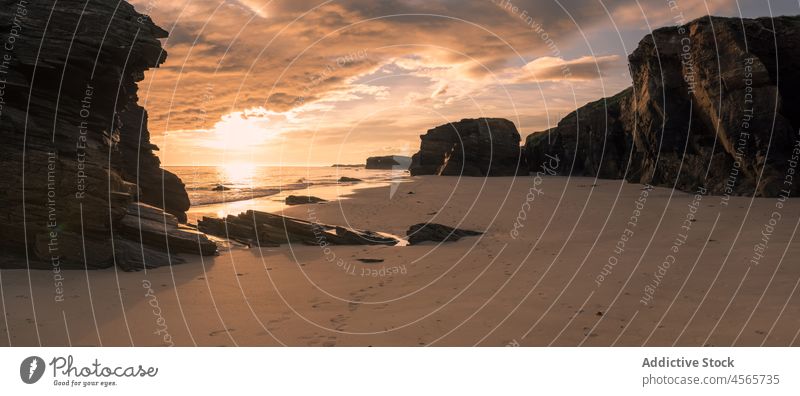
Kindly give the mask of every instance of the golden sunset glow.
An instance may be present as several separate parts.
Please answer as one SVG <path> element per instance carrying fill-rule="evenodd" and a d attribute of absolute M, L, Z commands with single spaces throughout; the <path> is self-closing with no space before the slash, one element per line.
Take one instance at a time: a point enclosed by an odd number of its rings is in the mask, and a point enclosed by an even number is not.
<path fill-rule="evenodd" d="M 230 163 L 227 163 L 219 167 L 223 172 L 223 180 L 228 183 L 239 186 L 251 186 L 255 179 L 257 168 L 255 165 L 245 162 L 234 162 Z"/>
<path fill-rule="evenodd" d="M 800 217 L 800 0 L 0 0 L 0 137 L 0 162 L 6 173 L 0 181 L 0 345 L 18 348 L 6 354 L 4 394 L 50 394 L 58 387 L 140 395 L 143 388 L 192 394 L 294 393 L 336 395 L 387 394 L 632 394 L 677 391 L 683 396 L 709 394 L 714 385 L 758 385 L 769 394 L 800 395 L 794 358 L 772 359 L 770 350 L 800 346 L 800 242 L 796 236 Z M 302 357 L 286 351 L 260 360 L 253 347 L 307 347 Z M 141 347 L 179 347 L 172 361 L 156 353 L 122 352 Z M 435 359 L 388 351 L 388 347 L 446 351 Z M 330 348 L 367 348 L 384 357 L 322 352 Z M 229 348 L 195 354 L 184 347 L 245 347 L 243 356 Z M 629 348 L 625 353 L 603 352 L 606 347 Z M 84 347 L 113 348 L 97 355 Z M 337 366 L 358 369 L 346 377 Z"/>
<path fill-rule="evenodd" d="M 476 115 L 506 118 L 513 121 L 523 135 L 549 128 L 563 115 L 588 102 L 620 91 L 631 84 L 626 64 L 627 54 L 652 27 L 671 23 L 672 14 L 662 1 L 643 1 L 633 8 L 628 0 L 605 1 L 609 14 L 599 12 L 579 1 L 566 1 L 561 8 L 554 2 L 523 0 L 511 2 L 514 7 L 502 7 L 502 2 L 434 3 L 401 0 L 376 6 L 372 1 L 354 0 L 328 2 L 310 0 L 261 2 L 252 0 L 221 5 L 212 0 L 161 2 L 149 13 L 158 25 L 176 27 L 164 44 L 170 59 L 160 68 L 149 71 L 145 82 L 151 132 L 165 141 L 159 154 L 164 164 L 224 164 L 230 160 L 219 151 L 238 156 L 251 155 L 255 164 L 273 164 L 300 160 L 304 164 L 357 163 L 387 147 L 398 153 L 402 147 L 418 147 L 418 136 L 430 127 Z M 757 14 L 763 11 L 751 3 L 739 5 L 730 1 L 682 4 L 681 12 L 687 20 L 710 12 L 718 15 Z M 147 9 L 150 0 L 134 0 L 137 9 Z M 789 5 L 774 4 L 773 13 Z"/>
<path fill-rule="evenodd" d="M 241 152 L 258 146 L 278 137 L 279 133 L 271 123 L 268 112 L 262 109 L 249 109 L 245 111 L 230 113 L 222 116 L 221 120 L 214 125 L 213 130 L 216 145 L 221 149 Z"/>

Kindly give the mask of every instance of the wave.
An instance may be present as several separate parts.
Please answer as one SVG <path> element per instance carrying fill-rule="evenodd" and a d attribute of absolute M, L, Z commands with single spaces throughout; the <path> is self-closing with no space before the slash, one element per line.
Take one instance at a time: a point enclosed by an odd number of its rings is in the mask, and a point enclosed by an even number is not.
<path fill-rule="evenodd" d="M 235 202 L 267 197 L 284 192 L 302 190 L 312 187 L 325 187 L 339 184 L 339 178 L 343 176 L 361 178 L 364 184 L 401 180 L 405 178 L 405 172 L 400 172 L 380 170 L 365 170 L 361 168 L 354 171 L 346 171 L 347 168 L 320 167 L 316 168 L 291 168 L 259 167 L 250 175 L 237 175 L 233 177 L 222 167 L 175 167 L 171 169 L 185 182 L 192 207 Z"/>
<path fill-rule="evenodd" d="M 234 202 L 266 197 L 278 194 L 282 191 L 279 189 L 263 189 L 261 190 L 238 190 L 216 191 L 201 191 L 203 192 L 193 191 L 189 192 L 191 204 L 193 206 L 198 206 Z"/>

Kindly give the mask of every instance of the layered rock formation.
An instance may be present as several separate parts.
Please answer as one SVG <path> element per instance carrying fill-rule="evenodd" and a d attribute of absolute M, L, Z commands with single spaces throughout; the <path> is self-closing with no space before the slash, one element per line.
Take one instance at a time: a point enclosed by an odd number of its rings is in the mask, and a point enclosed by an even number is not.
<path fill-rule="evenodd" d="M 481 118 L 477 119 L 465 119 L 458 122 L 442 125 L 429 130 L 421 138 L 420 151 L 413 155 L 410 170 L 411 175 L 451 175 L 474 176 L 508 176 L 515 175 L 522 164 L 520 148 L 520 136 L 514 124 L 509 120 L 497 118 Z"/>
<path fill-rule="evenodd" d="M 785 183 L 787 172 L 794 172 L 792 157 L 800 126 L 800 68 L 800 16 L 751 19 L 704 17 L 684 25 L 662 28 L 645 37 L 629 58 L 633 86 L 615 96 L 588 104 L 567 116 L 555 128 L 528 136 L 525 149 L 531 171 L 538 171 L 549 155 L 561 159 L 559 173 L 607 178 L 624 178 L 630 181 L 694 191 L 701 187 L 713 194 L 772 196 L 798 194 L 800 183 Z"/>
<path fill-rule="evenodd" d="M 409 168 L 412 160 L 410 157 L 394 155 L 388 156 L 379 156 L 366 158 L 366 169 L 405 170 Z"/>
<path fill-rule="evenodd" d="M 141 75 L 133 76 L 128 74 L 124 83 L 130 93 L 124 109 L 119 113 L 120 129 L 119 151 L 121 155 L 121 170 L 123 177 L 139 186 L 138 194 L 135 198 L 139 201 L 158 207 L 175 216 L 182 222 L 186 221 L 186 212 L 190 207 L 190 200 L 184 184 L 178 176 L 160 167 L 160 159 L 153 153 L 159 148 L 150 142 L 150 135 L 147 125 L 148 116 L 146 110 L 137 104 L 138 98 L 136 94 L 136 82 L 141 79 Z"/>
<path fill-rule="evenodd" d="M 0 182 L 0 242 L 4 249 L 28 254 L 32 268 L 103 268 L 117 263 L 127 269 L 168 264 L 170 260 L 163 252 L 188 252 L 211 254 L 216 247 L 204 236 L 178 225 L 189 206 L 188 195 L 176 175 L 161 170 L 147 128 L 147 112 L 137 104 L 137 82 L 143 80 L 143 71 L 160 65 L 166 59 L 159 40 L 168 34 L 127 3 L 108 0 L 87 3 L 77 0 L 22 2 L 11 0 L 0 0 L 0 40 L 5 44 L 0 50 L 0 94 L 2 109 L 0 116 L 0 165 L 5 170 Z M 143 209 L 150 218 L 146 221 L 161 223 L 162 227 L 142 227 L 141 214 Z M 170 215 L 156 208 L 133 205 L 137 200 L 166 210 Z M 194 242 L 185 244 L 186 237 Z"/>
<path fill-rule="evenodd" d="M 208 217 L 204 217 L 198 223 L 199 229 L 206 233 L 234 240 L 249 246 L 274 247 L 284 244 L 297 244 L 316 245 L 323 247 L 330 245 L 386 245 L 393 246 L 399 243 L 398 239 L 371 231 L 339 226 L 323 224 L 315 221 L 310 221 L 258 211 L 249 210 L 236 216 L 230 215 L 223 219 Z"/>

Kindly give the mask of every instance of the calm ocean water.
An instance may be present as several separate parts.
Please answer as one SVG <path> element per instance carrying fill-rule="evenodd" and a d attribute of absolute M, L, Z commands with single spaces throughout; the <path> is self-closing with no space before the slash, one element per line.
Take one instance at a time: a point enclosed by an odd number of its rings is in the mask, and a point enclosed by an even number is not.
<path fill-rule="evenodd" d="M 407 175 L 406 171 L 374 170 L 352 167 L 284 167 L 234 165 L 230 166 L 165 167 L 180 177 L 186 185 L 192 206 L 206 205 L 247 200 L 274 195 L 295 190 L 336 185 L 339 178 L 344 176 L 361 179 L 366 183 L 382 183 L 396 180 Z M 214 191 L 219 186 L 225 186 L 225 191 Z"/>

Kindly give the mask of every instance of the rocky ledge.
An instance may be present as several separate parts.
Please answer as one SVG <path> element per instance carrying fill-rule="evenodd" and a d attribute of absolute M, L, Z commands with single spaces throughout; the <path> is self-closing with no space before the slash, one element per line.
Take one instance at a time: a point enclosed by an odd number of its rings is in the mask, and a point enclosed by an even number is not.
<path fill-rule="evenodd" d="M 481 232 L 456 228 L 434 223 L 421 223 L 410 226 L 406 232 L 409 245 L 416 245 L 421 243 L 430 241 L 435 242 L 452 242 L 460 240 L 462 237 L 473 236 L 478 236 L 484 234 Z"/>
<path fill-rule="evenodd" d="M 482 176 L 514 176 L 524 162 L 520 150 L 520 136 L 514 124 L 509 120 L 498 118 L 481 118 L 477 119 L 466 119 L 456 122 L 439 126 L 429 130 L 421 138 L 420 151 L 413 155 L 410 170 L 411 175 Z"/>
<path fill-rule="evenodd" d="M 559 158 L 557 173 L 617 179 L 695 192 L 701 188 L 714 195 L 796 196 L 800 190 L 800 183 L 792 183 L 800 152 L 798 132 L 800 128 L 800 29 L 800 16 L 750 19 L 703 17 L 684 25 L 661 28 L 644 38 L 629 58 L 633 86 L 614 96 L 585 105 L 561 120 L 555 128 L 527 136 L 525 149 L 530 171 L 539 171 L 554 158 Z"/>
<path fill-rule="evenodd" d="M 250 210 L 236 216 L 230 215 L 225 218 L 204 217 L 198 224 L 199 230 L 209 234 L 233 240 L 250 246 L 267 247 L 276 247 L 282 244 L 299 244 L 324 246 L 331 245 L 396 245 L 401 241 L 393 237 L 370 231 L 303 220 L 296 218 Z"/>
<path fill-rule="evenodd" d="M 304 196 L 290 195 L 285 198 L 285 204 L 290 206 L 307 204 L 311 204 L 327 202 L 327 200 L 318 197 L 312 196 Z"/>
<path fill-rule="evenodd" d="M 62 269 L 75 268 L 103 268 L 116 264 L 128 270 L 176 263 L 167 253 L 214 254 L 216 246 L 201 234 L 182 224 L 190 202 L 183 184 L 177 176 L 160 168 L 147 126 L 147 112 L 138 104 L 137 83 L 144 78 L 144 71 L 162 65 L 166 56 L 159 40 L 168 34 L 124 1 L 100 0 L 87 3 L 77 0 L 22 2 L 14 0 L 0 0 L 0 39 L 4 44 L 0 58 L 0 165 L 5 170 L 0 185 L 0 244 L 6 252 L 26 253 L 32 268 Z"/>

